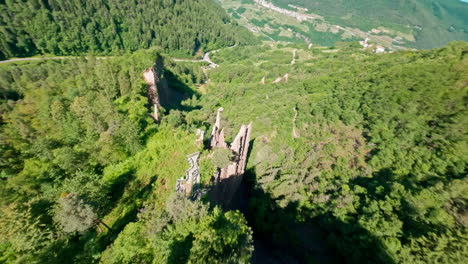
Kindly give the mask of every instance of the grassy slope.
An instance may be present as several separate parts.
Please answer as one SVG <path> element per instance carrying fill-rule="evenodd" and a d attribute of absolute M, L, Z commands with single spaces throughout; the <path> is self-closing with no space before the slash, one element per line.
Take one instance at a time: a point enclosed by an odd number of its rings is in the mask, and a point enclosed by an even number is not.
<path fill-rule="evenodd" d="M 189 112 L 190 119 L 206 120 L 220 106 L 224 107 L 223 117 L 227 137 L 232 139 L 239 124 L 253 121 L 253 145 L 248 164 L 248 171 L 255 175 L 256 182 L 271 202 L 263 204 L 258 196 L 253 202 L 252 217 L 256 232 L 282 237 L 281 211 L 296 208 L 285 215 L 297 214 L 297 219 L 312 218 L 329 224 L 330 242 L 345 255 L 352 255 L 358 260 L 375 258 L 380 263 L 384 255 L 396 261 L 426 261 L 431 257 L 425 251 L 435 245 L 430 238 L 435 231 L 442 241 L 452 231 L 464 229 L 453 221 L 461 216 L 447 210 L 447 205 L 460 198 L 460 190 L 466 189 L 466 181 L 461 181 L 466 161 L 466 137 L 459 133 L 466 125 L 463 102 L 466 91 L 466 58 L 462 55 L 467 49 L 466 43 L 457 43 L 439 51 L 421 52 L 401 52 L 390 54 L 372 55 L 346 45 L 338 45 L 339 52 L 315 48 L 309 49 L 300 45 L 283 47 L 275 45 L 240 47 L 219 52 L 211 58 L 222 66 L 210 72 L 211 84 L 207 95 L 193 105 L 200 105 L 203 109 Z M 452 248 L 444 246 L 433 257 L 447 257 Z M 289 81 L 272 84 L 275 79 L 289 73 Z M 298 50 L 296 64 L 290 65 L 293 48 Z M 382 208 L 385 216 L 380 215 L 379 210 L 370 212 L 376 206 Z M 291 243 L 307 244 L 306 240 L 291 240 Z M 366 253 L 369 247 L 378 247 L 374 253 Z M 427 197 L 426 192 L 439 193 L 431 198 Z M 418 207 L 417 213 L 403 205 Z M 293 137 L 294 126 L 299 137 Z M 282 209 L 272 210 L 272 204 Z M 292 122 L 297 111 L 297 122 Z M 260 83 L 265 76 L 265 84 Z"/>
<path fill-rule="evenodd" d="M 182 129 L 166 125 L 155 126 L 147 114 L 145 92 L 145 85 L 141 77 L 143 71 L 154 63 L 155 53 L 148 51 L 143 51 L 130 55 L 100 60 L 93 58 L 71 58 L 67 60 L 45 60 L 13 62 L 2 65 L 0 89 L 2 96 L 1 108 L 2 122 L 10 115 L 11 127 L 2 123 L 1 137 L 11 143 L 13 139 L 8 136 L 7 130 L 20 128 L 18 123 L 25 124 L 34 123 L 34 141 L 55 139 L 57 143 L 52 149 L 47 149 L 45 153 L 57 153 L 57 149 L 64 145 L 62 136 L 71 138 L 76 135 L 70 130 L 62 131 L 60 123 L 50 116 L 52 98 L 56 98 L 65 104 L 78 100 L 79 96 L 92 96 L 95 102 L 100 95 L 112 97 L 104 106 L 101 100 L 94 105 L 88 102 L 85 107 L 95 121 L 99 118 L 97 113 L 92 110 L 95 105 L 98 112 L 108 115 L 124 112 L 126 120 L 141 119 L 138 123 L 144 131 L 132 130 L 121 142 L 136 136 L 143 146 L 132 155 L 124 155 L 120 148 L 105 139 L 107 133 L 97 133 L 98 140 L 94 141 L 84 131 L 79 131 L 78 139 L 66 151 L 71 155 L 84 152 L 86 148 L 95 148 L 80 160 L 71 160 L 70 156 L 57 162 L 35 156 L 36 152 L 32 151 L 28 159 L 19 154 L 14 158 L 20 160 L 19 170 L 34 184 L 39 184 L 34 177 L 36 170 L 27 170 L 25 164 L 30 160 L 40 160 L 47 171 L 44 175 L 44 185 L 56 185 L 50 190 L 59 189 L 64 179 L 58 180 L 53 177 L 73 178 L 75 169 L 66 172 L 56 168 L 59 163 L 62 168 L 67 161 L 85 171 L 99 171 L 104 184 L 111 187 L 107 198 L 109 205 L 104 212 L 102 220 L 113 229 L 114 233 L 106 231 L 99 233 L 94 229 L 77 241 L 68 241 L 62 240 L 52 241 L 57 248 L 49 251 L 55 257 L 48 259 L 49 263 L 60 263 L 65 259 L 76 261 L 90 262 L 93 254 L 99 254 L 116 238 L 118 233 L 131 221 L 135 221 L 138 210 L 149 202 L 163 208 L 168 196 L 173 193 L 176 179 L 183 176 L 187 167 L 186 155 L 195 152 L 198 148 L 195 144 L 196 135 Z M 5 185 L 5 195 L 10 201 L 2 201 L 2 209 L 17 199 L 24 199 L 24 192 L 10 190 L 19 188 L 9 181 Z M 57 195 L 54 190 L 46 194 L 40 191 L 30 193 L 31 197 L 55 200 Z M 14 98 L 7 98 L 14 91 L 20 94 L 16 109 L 8 105 Z M 16 112 L 27 111 L 34 111 L 30 122 L 27 115 L 16 116 Z M 82 119 L 74 117 L 75 129 L 84 124 Z M 33 148 L 30 143 L 20 144 L 16 148 L 26 149 Z M 135 97 L 131 99 L 123 95 L 125 90 L 133 93 Z M 109 89 L 120 89 L 119 95 L 113 96 Z M 16 139 L 21 143 L 27 137 L 23 134 Z M 101 156 L 98 160 L 90 162 L 92 155 Z M 68 106 L 62 109 L 68 114 L 73 114 Z M 4 244 L 10 237 L 2 237 L 0 243 Z M 14 165 L 1 164 L 12 170 Z M 190 76 L 180 75 L 190 81 Z M 95 133 L 95 127 L 88 130 Z M 8 170 L 2 171 L 2 178 Z M 137 103 L 132 105 L 125 105 L 131 102 Z M 49 211 L 43 210 L 44 215 Z M 14 162 L 12 157 L 9 162 Z"/>

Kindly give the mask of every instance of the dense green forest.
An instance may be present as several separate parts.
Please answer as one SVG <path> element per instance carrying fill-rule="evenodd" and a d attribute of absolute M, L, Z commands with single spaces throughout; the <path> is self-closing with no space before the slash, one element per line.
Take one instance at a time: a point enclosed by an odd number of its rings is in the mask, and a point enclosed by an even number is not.
<path fill-rule="evenodd" d="M 268 258 L 306 263 L 463 263 L 468 256 L 466 210 L 468 186 L 466 175 L 467 149 L 466 126 L 468 47 L 467 43 L 453 43 L 443 48 L 430 51 L 407 51 L 376 55 L 360 49 L 357 44 L 340 44 L 331 49 L 269 44 L 224 49 L 211 56 L 221 67 L 203 72 L 198 63 L 175 63 L 154 49 L 109 59 L 83 58 L 7 64 L 0 66 L 1 116 L 1 186 L 0 263 L 246 263 L 251 258 L 259 264 L 266 253 L 256 253 L 253 241 L 269 248 Z M 240 124 L 254 121 L 254 126 L 243 194 L 247 204 L 232 211 L 210 205 L 205 199 L 192 201 L 174 193 L 175 182 L 187 170 L 186 154 L 202 151 L 202 163 L 209 157 L 195 141 L 197 127 L 209 132 L 216 108 L 224 107 L 223 124 L 229 142 Z M 164 72 L 170 87 L 186 94 L 188 99 L 177 105 L 165 106 L 161 123 L 155 124 L 149 115 L 142 74 L 158 57 L 164 60 Z M 202 179 L 208 185 L 212 171 L 202 165 Z"/>
<path fill-rule="evenodd" d="M 77 263 L 93 263 L 100 259 L 105 263 L 149 263 L 152 259 L 177 263 L 181 260 L 209 261 L 228 260 L 233 258 L 248 259 L 252 250 L 251 231 L 241 213 L 232 211 L 225 213 L 215 207 L 212 211 L 205 204 L 172 195 L 176 180 L 186 169 L 185 155 L 198 149 L 194 142 L 195 137 L 182 127 L 175 127 L 178 123 L 169 118 L 157 126 L 148 114 L 146 90 L 142 77 L 143 70 L 152 65 L 158 56 L 158 51 L 147 51 L 106 60 L 83 58 L 4 66 L 0 67 L 1 110 L 1 185 L 0 263 L 60 263 L 71 261 Z M 173 65 L 181 77 L 188 76 L 182 72 L 190 68 Z M 188 84 L 193 78 L 185 78 Z M 165 75 L 172 74 L 169 68 Z"/>
<path fill-rule="evenodd" d="M 46 53 L 58 55 L 101 54 L 101 55 L 116 54 L 121 50 L 132 51 L 157 45 L 168 51 L 174 52 L 179 55 L 192 55 L 201 50 L 208 50 L 250 41 L 248 31 L 230 22 L 229 16 L 217 5 L 211 0 L 183 0 L 179 1 L 165 0 L 123 1 L 43 0 L 7 0 L 0 2 L 0 60 L 12 57 L 23 57 Z"/>
<path fill-rule="evenodd" d="M 332 50 L 318 48 L 310 50 L 295 46 L 276 49 L 269 46 L 232 49 L 215 54 L 221 66 L 210 74 L 213 85 L 208 94 L 201 98 L 202 109 L 200 114 L 218 104 L 229 110 L 225 114 L 232 124 L 254 120 L 255 142 L 248 162 L 254 187 L 247 215 L 255 233 L 275 239 L 280 248 L 289 248 L 303 258 L 315 254 L 304 246 L 314 242 L 313 237 L 304 237 L 304 226 L 313 223 L 324 230 L 324 240 L 348 261 L 358 263 L 463 263 L 467 258 L 466 201 L 468 189 L 466 175 L 467 149 L 466 126 L 468 47 L 466 43 L 454 43 L 442 49 L 417 52 L 411 51 L 380 55 L 370 55 L 342 43 Z M 298 49 L 295 64 L 291 65 L 293 49 Z M 288 73 L 288 81 L 271 83 Z"/>
<path fill-rule="evenodd" d="M 418 48 L 432 48 L 444 45 L 453 40 L 468 41 L 468 4 L 459 0 L 376 0 L 372 1 L 362 0 L 338 0 L 334 1 L 322 0 L 272 0 L 270 1 L 284 8 L 296 10 L 287 5 L 293 5 L 306 8 L 311 12 L 323 16 L 330 22 L 345 26 L 355 27 L 365 31 L 369 31 L 374 28 L 382 27 L 403 32 L 407 32 L 415 36 L 415 41 L 411 46 Z"/>

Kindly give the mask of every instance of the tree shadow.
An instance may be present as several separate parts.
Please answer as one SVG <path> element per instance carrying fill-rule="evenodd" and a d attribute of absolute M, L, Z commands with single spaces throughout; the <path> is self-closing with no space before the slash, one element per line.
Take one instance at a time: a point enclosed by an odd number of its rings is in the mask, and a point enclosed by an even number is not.
<path fill-rule="evenodd" d="M 441 225 L 433 224 L 427 221 L 422 221 L 421 217 L 425 218 L 412 203 L 408 198 L 411 198 L 411 194 L 416 194 L 431 187 L 435 186 L 440 183 L 446 184 L 450 182 L 450 178 L 438 177 L 428 177 L 422 180 L 416 179 L 414 175 L 408 175 L 403 178 L 395 174 L 391 168 L 384 168 L 376 172 L 371 178 L 363 177 L 354 179 L 351 183 L 353 185 L 358 185 L 366 189 L 367 191 L 365 195 L 372 200 L 378 201 L 387 199 L 385 197 L 399 197 L 394 199 L 399 199 L 400 208 L 394 212 L 403 223 L 403 227 L 402 230 L 403 234 L 402 238 L 406 238 L 410 237 L 415 238 L 424 236 L 433 233 L 444 232 L 445 226 Z M 401 184 L 404 188 L 404 193 L 402 194 L 398 193 L 397 195 L 391 193 L 395 191 L 395 183 Z M 409 193 L 409 196 L 405 194 Z"/>
<path fill-rule="evenodd" d="M 273 197 L 257 184 L 257 177 L 255 173 L 255 167 L 251 167 L 245 173 L 242 181 L 237 191 L 234 195 L 233 201 L 238 201 L 229 204 L 224 210 L 240 210 L 246 216 L 249 226 L 253 228 L 254 245 L 255 249 L 252 258 L 251 263 L 395 263 L 379 239 L 360 226 L 357 221 L 344 222 L 330 214 L 320 214 L 312 218 L 307 216 L 315 215 L 306 211 L 296 202 L 291 202 L 285 207 L 280 207 Z M 250 146 L 253 147 L 253 141 Z"/>
<path fill-rule="evenodd" d="M 318 227 L 316 223 L 307 221 L 301 222 L 297 221 L 298 207 L 298 203 L 291 203 L 283 208 L 279 207 L 275 200 L 256 183 L 256 177 L 254 168 L 249 168 L 244 176 L 244 183 L 248 202 L 247 207 L 244 213 L 250 226 L 251 226 L 254 232 L 254 242 L 255 250 L 252 259 L 252 263 L 338 263 L 342 262 L 334 256 L 333 251 L 327 246 L 324 232 Z"/>
<path fill-rule="evenodd" d="M 130 181 L 135 178 L 134 173 L 135 175 L 135 169 L 131 169 L 123 173 L 117 177 L 109 187 L 110 197 L 110 204 L 109 208 L 113 208 L 119 200 L 123 195 L 125 190 L 125 188 Z"/>
<path fill-rule="evenodd" d="M 132 194 L 126 197 L 122 196 L 118 202 L 124 209 L 125 207 L 124 213 L 120 215 L 118 219 L 114 221 L 111 227 L 113 231 L 104 233 L 104 235 L 98 237 L 96 241 L 98 245 L 100 245 L 101 250 L 103 250 L 115 240 L 120 232 L 129 223 L 137 220 L 137 216 L 140 204 L 137 202 L 142 200 L 146 200 L 151 193 L 153 185 L 157 178 L 158 177 L 154 177 L 141 188 L 142 185 L 140 181 L 132 181 L 130 186 L 124 192 Z"/>
<path fill-rule="evenodd" d="M 192 234 L 189 235 L 182 240 L 177 240 L 173 242 L 170 246 L 170 254 L 168 258 L 168 263 L 187 263 L 188 260 L 190 255 L 190 250 L 192 247 L 194 238 Z"/>
<path fill-rule="evenodd" d="M 123 207 L 122 212 L 112 224 L 107 223 L 112 227 L 112 232 L 103 228 L 103 232 L 99 233 L 93 228 L 83 234 L 77 234 L 69 238 L 70 242 L 57 245 L 53 245 L 54 249 L 53 256 L 45 255 L 48 259 L 47 263 L 62 263 L 66 262 L 87 263 L 95 263 L 94 256 L 98 255 L 108 247 L 117 237 L 127 224 L 137 220 L 137 215 L 140 208 L 139 201 L 145 200 L 151 193 L 153 184 L 158 177 L 154 177 L 142 187 L 142 183 L 138 181 L 132 181 L 134 174 L 130 171 L 121 175 L 111 188 L 117 191 L 112 195 L 113 203 Z M 126 196 L 123 194 L 131 194 Z"/>

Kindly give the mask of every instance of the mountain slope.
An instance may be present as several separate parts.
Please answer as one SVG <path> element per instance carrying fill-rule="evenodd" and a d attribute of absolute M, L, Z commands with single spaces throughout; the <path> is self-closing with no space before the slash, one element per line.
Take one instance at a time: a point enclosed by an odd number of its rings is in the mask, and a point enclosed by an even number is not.
<path fill-rule="evenodd" d="M 252 189 L 247 216 L 257 236 L 277 245 L 277 255 L 297 254 L 298 262 L 307 262 L 308 257 L 321 254 L 313 245 L 317 238 L 306 238 L 320 225 L 324 234 L 322 239 L 349 263 L 426 263 L 431 262 L 462 263 L 467 256 L 465 199 L 468 188 L 466 174 L 466 103 L 468 72 L 467 43 L 455 43 L 439 50 L 372 55 L 343 44 L 333 49 L 308 48 L 298 45 L 279 48 L 275 45 L 235 48 L 217 53 L 211 58 L 221 66 L 210 73 L 211 84 L 208 94 L 192 104 L 202 106 L 201 110 L 189 112 L 187 120 L 202 119 L 219 106 L 223 107 L 227 125 L 253 121 L 253 145 L 248 167 Z M 227 138 L 232 137 L 235 131 L 226 129 Z"/>
<path fill-rule="evenodd" d="M 340 43 L 331 48 L 313 47 L 303 44 L 286 45 L 269 42 L 262 45 L 236 46 L 210 54 L 210 59 L 220 67 L 207 69 L 205 62 L 175 61 L 152 49 L 105 59 L 74 57 L 63 60 L 11 62 L 0 67 L 0 224 L 0 263 L 217 263 L 248 262 L 253 244 L 259 246 L 252 255 L 281 263 L 337 262 L 342 263 L 464 263 L 468 257 L 467 240 L 467 117 L 468 44 L 460 41 L 435 50 L 374 54 L 354 43 Z M 175 184 L 189 166 L 185 156 L 200 151 L 201 184 L 208 187 L 217 163 L 232 162 L 232 154 L 203 149 L 202 142 L 210 140 L 208 134 L 198 142 L 197 129 L 211 132 L 218 107 L 224 108 L 221 124 L 227 142 L 231 142 L 241 124 L 253 123 L 245 180 L 239 194 L 238 211 L 223 211 L 202 199 L 193 202 L 182 195 L 174 195 Z M 160 109 L 160 121 L 156 124 L 151 117 L 143 71 L 155 65 L 169 88 L 176 90 L 180 96 Z"/>

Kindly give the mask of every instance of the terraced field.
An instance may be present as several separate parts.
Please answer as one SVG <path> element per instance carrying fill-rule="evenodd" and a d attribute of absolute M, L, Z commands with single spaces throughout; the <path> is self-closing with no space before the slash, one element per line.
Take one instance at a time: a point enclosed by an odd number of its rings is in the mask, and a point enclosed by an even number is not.
<path fill-rule="evenodd" d="M 370 5 L 363 5 L 360 0 L 348 2 L 341 1 L 330 3 L 325 1 L 285 0 L 274 0 L 270 2 L 265 0 L 220 0 L 222 7 L 239 23 L 265 40 L 281 42 L 304 42 L 319 45 L 330 46 L 340 41 L 355 41 L 369 38 L 370 42 L 384 47 L 388 50 L 397 50 L 405 48 L 428 48 L 441 46 L 452 40 L 468 40 L 468 24 L 467 17 L 462 14 L 468 12 L 468 4 L 453 0 L 445 1 L 434 1 L 430 4 L 423 0 L 414 0 L 407 3 L 396 3 L 392 1 L 382 0 L 376 1 Z"/>

